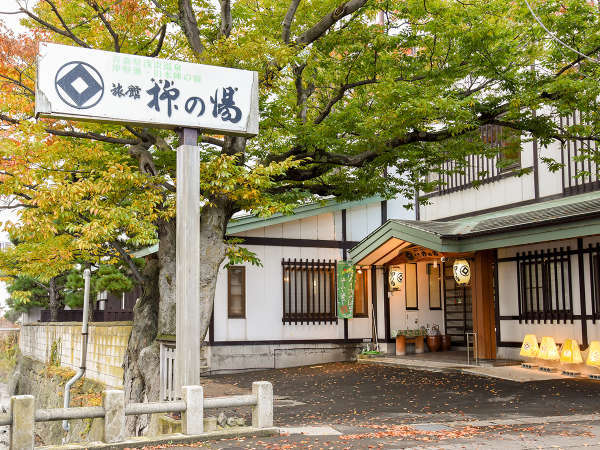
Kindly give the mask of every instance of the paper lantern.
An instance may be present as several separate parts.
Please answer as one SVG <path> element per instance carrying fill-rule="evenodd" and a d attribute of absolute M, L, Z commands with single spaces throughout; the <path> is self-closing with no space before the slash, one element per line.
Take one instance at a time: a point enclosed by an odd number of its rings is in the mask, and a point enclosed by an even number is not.
<path fill-rule="evenodd" d="M 524 338 L 520 353 L 521 357 L 522 356 L 534 358 L 538 356 L 539 348 L 536 335 L 532 334 L 527 334 Z"/>
<path fill-rule="evenodd" d="M 579 346 L 576 340 L 572 339 L 567 339 L 563 344 L 560 351 L 560 360 L 562 363 L 573 364 L 581 364 L 583 361 Z"/>
<path fill-rule="evenodd" d="M 589 346 L 588 351 L 588 355 L 586 360 L 586 364 L 592 366 L 600 366 L 600 341 L 592 341 Z"/>
<path fill-rule="evenodd" d="M 541 359 L 550 361 L 555 360 L 559 360 L 560 356 L 557 347 L 553 338 L 551 337 L 542 337 L 542 339 L 538 353 L 538 357 Z"/>
<path fill-rule="evenodd" d="M 388 278 L 389 280 L 389 287 L 391 291 L 400 290 L 403 281 L 404 275 L 402 270 L 402 266 L 391 266 L 389 270 L 389 274 Z"/>
<path fill-rule="evenodd" d="M 453 271 L 455 280 L 457 284 L 461 285 L 468 284 L 470 280 L 471 275 L 470 266 L 467 260 L 463 259 L 459 259 L 454 261 L 453 267 Z"/>

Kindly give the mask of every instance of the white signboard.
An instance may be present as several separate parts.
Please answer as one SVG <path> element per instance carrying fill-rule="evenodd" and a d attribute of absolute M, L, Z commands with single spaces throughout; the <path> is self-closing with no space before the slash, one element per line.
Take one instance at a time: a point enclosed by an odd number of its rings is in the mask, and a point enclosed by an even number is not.
<path fill-rule="evenodd" d="M 39 47 L 36 88 L 36 114 L 50 117 L 83 120 L 116 122 L 166 128 L 185 127 L 207 130 L 233 135 L 252 136 L 258 134 L 258 76 L 256 72 L 221 67 L 196 64 L 46 43 L 41 43 Z"/>

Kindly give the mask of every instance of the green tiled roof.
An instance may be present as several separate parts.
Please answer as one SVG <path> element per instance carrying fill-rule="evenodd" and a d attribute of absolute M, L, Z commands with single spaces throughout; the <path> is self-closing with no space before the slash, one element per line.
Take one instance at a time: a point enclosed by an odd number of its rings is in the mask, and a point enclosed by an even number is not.
<path fill-rule="evenodd" d="M 349 252 L 354 261 L 360 260 L 390 239 L 394 238 L 443 252 L 464 252 L 526 244 L 554 240 L 571 238 L 595 234 L 600 234 L 600 192 L 593 192 L 576 196 L 560 198 L 490 213 L 483 214 L 452 221 L 430 221 L 390 220 L 373 232 Z"/>

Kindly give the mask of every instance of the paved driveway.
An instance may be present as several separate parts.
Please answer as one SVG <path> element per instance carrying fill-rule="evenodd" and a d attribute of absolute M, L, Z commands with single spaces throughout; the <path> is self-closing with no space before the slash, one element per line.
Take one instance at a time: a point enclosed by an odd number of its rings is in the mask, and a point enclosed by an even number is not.
<path fill-rule="evenodd" d="M 588 380 L 562 379 L 521 383 L 454 372 L 429 372 L 370 364 L 336 363 L 313 366 L 210 377 L 213 382 L 231 384 L 241 388 L 249 387 L 254 380 L 266 380 L 273 383 L 275 395 L 283 399 L 276 402 L 275 419 L 277 426 L 293 426 L 313 424 L 340 424 L 391 421 L 404 423 L 499 418 L 600 413 L 600 382 Z"/>
<path fill-rule="evenodd" d="M 411 369 L 370 364 L 336 363 L 305 367 L 211 377 L 207 394 L 219 395 L 219 390 L 241 390 L 250 386 L 253 380 L 267 380 L 273 383 L 275 396 L 275 425 L 287 429 L 288 435 L 270 438 L 231 440 L 202 444 L 211 448 L 366 448 L 373 447 L 396 448 L 414 447 L 455 448 L 521 448 L 598 446 L 600 441 L 600 383 L 589 380 L 560 379 L 522 383 L 455 372 L 425 372 Z M 228 412 L 250 418 L 249 410 L 240 410 Z"/>

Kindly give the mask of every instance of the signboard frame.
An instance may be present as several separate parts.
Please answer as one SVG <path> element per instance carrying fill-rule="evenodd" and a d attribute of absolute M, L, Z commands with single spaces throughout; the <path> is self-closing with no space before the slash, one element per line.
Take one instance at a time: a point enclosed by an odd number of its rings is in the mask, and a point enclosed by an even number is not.
<path fill-rule="evenodd" d="M 258 84 L 258 72 L 133 55 L 41 42 L 39 46 L 37 63 L 35 116 L 81 121 L 114 123 L 155 128 L 193 128 L 219 134 L 248 137 L 257 136 L 259 127 Z M 127 67 L 121 64 L 127 60 Z"/>

